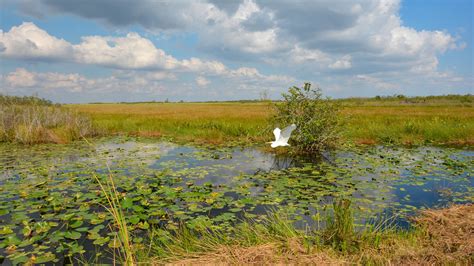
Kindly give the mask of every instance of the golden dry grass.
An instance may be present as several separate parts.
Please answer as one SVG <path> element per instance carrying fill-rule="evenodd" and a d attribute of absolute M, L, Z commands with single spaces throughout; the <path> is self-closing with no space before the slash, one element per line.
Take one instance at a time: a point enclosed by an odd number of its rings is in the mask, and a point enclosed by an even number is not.
<path fill-rule="evenodd" d="M 312 264 L 321 265 L 351 265 L 355 264 L 390 265 L 471 265 L 474 261 L 474 205 L 455 205 L 445 209 L 423 211 L 415 221 L 418 226 L 418 230 L 404 233 L 398 233 L 390 232 L 382 235 L 380 246 L 362 245 L 361 249 L 355 253 L 345 254 L 338 253 L 329 247 L 322 247 L 314 246 L 309 248 L 303 244 L 300 238 L 290 238 L 282 242 L 273 242 L 250 247 L 230 246 L 223 246 L 216 250 L 208 253 L 198 253 L 190 254 L 185 258 L 162 261 L 155 261 L 156 264 L 183 265 L 304 265 Z"/>
<path fill-rule="evenodd" d="M 273 111 L 269 103 L 256 102 L 258 103 L 148 103 L 126 104 L 96 104 L 70 105 L 70 107 L 91 116 L 96 126 L 108 134 L 127 134 L 143 136 L 164 136 L 187 141 L 191 140 L 209 143 L 221 143 L 233 140 L 241 141 L 256 140 L 262 141 L 270 139 L 272 135 L 268 120 Z M 345 105 L 341 113 L 347 122 L 344 132 L 344 139 L 361 144 L 392 143 L 401 144 L 423 144 L 428 143 L 474 145 L 474 108 L 470 106 L 451 106 L 447 105 L 433 106 L 403 105 L 381 106 L 349 106 Z"/>

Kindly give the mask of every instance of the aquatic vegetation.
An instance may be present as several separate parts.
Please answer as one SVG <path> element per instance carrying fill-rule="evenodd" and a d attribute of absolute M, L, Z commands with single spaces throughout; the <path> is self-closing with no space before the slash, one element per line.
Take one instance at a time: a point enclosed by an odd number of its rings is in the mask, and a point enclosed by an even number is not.
<path fill-rule="evenodd" d="M 128 201 L 120 196 L 115 186 L 112 175 L 109 170 L 108 178 L 105 184 L 102 183 L 98 177 L 94 175 L 95 180 L 99 185 L 103 195 L 106 198 L 108 205 L 104 207 L 113 218 L 113 225 L 108 225 L 111 227 L 116 227 L 117 235 L 113 239 L 113 245 L 119 252 L 121 256 L 120 261 L 127 265 L 131 265 L 135 263 L 135 258 L 133 248 L 130 237 L 129 229 L 126 218 L 124 214 L 123 208 L 125 204 L 120 204 Z M 98 245 L 107 243 L 110 238 L 99 237 L 92 243 Z"/>
<path fill-rule="evenodd" d="M 474 213 L 474 205 L 456 205 L 445 209 L 424 211 L 418 217 L 414 228 L 408 230 L 400 230 L 396 228 L 389 228 L 382 231 L 366 230 L 354 232 L 349 236 L 359 248 L 353 249 L 348 252 L 340 252 L 334 249 L 331 243 L 318 242 L 317 232 L 303 232 L 292 228 L 291 222 L 281 218 L 278 223 L 285 222 L 289 232 L 295 232 L 289 235 L 276 235 L 269 230 L 273 222 L 264 226 L 250 222 L 242 223 L 242 233 L 229 240 L 223 237 L 217 239 L 218 243 L 211 240 L 214 236 L 206 234 L 200 236 L 199 241 L 206 243 L 213 243 L 203 252 L 174 253 L 170 256 L 155 257 L 151 256 L 144 257 L 144 262 L 163 263 L 169 262 L 180 265 L 221 264 L 256 264 L 260 265 L 273 264 L 322 264 L 341 265 L 349 263 L 368 265 L 397 265 L 401 264 L 416 265 L 449 265 L 453 264 L 472 265 L 472 238 L 468 232 L 474 228 L 473 219 L 469 219 Z M 175 238 L 175 246 L 179 245 L 182 238 Z M 246 238 L 258 241 L 247 242 Z M 199 246 L 198 241 L 194 241 L 195 247 Z M 254 228 L 250 232 L 245 228 Z"/>
<path fill-rule="evenodd" d="M 66 145 L 52 145 L 42 144 L 31 147 L 0 143 L 0 255 L 7 261 L 22 263 L 35 258 L 40 261 L 73 262 L 80 258 L 86 261 L 94 261 L 99 254 L 101 262 L 113 261 L 113 253 L 108 250 L 120 248 L 114 224 L 117 218 L 106 209 L 110 204 L 99 183 L 109 192 L 106 185 L 112 174 L 117 195 L 114 205 L 121 208 L 125 222 L 131 238 L 133 249 L 146 251 L 149 232 L 153 229 L 155 239 L 166 240 L 170 232 L 181 229 L 183 225 L 192 230 L 207 229 L 228 234 L 243 220 L 248 219 L 262 224 L 276 207 L 281 208 L 296 229 L 313 228 L 326 228 L 326 212 L 331 209 L 336 198 L 350 199 L 355 232 L 369 223 L 392 217 L 398 226 L 408 227 L 408 217 L 421 209 L 453 203 L 474 202 L 473 151 L 460 149 L 424 147 L 410 149 L 395 147 L 346 148 L 336 152 L 323 154 L 322 159 L 279 156 L 261 151 L 256 148 L 223 148 L 183 145 L 138 138 L 99 139 L 95 147 L 79 142 Z M 280 234 L 291 234 L 282 223 L 271 230 Z"/>

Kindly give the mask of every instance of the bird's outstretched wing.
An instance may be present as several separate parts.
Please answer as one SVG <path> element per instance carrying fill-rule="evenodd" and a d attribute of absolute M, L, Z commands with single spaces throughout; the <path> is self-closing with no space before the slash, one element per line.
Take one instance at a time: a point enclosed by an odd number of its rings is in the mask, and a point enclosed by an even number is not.
<path fill-rule="evenodd" d="M 281 141 L 285 143 L 287 143 L 291 135 L 292 131 L 294 131 L 296 129 L 296 125 L 294 124 L 291 125 L 285 128 L 281 131 L 280 140 Z"/>
<path fill-rule="evenodd" d="M 282 131 L 278 128 L 275 128 L 273 132 L 273 133 L 275 137 L 275 141 L 278 141 L 280 137 L 280 132 Z"/>

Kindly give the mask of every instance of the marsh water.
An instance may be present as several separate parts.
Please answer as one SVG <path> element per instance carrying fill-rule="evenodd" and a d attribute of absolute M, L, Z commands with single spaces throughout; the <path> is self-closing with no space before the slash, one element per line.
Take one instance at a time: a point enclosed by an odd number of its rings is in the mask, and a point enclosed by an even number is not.
<path fill-rule="evenodd" d="M 135 243 L 146 242 L 146 233 L 152 227 L 159 231 L 174 229 L 184 223 L 191 228 L 207 227 L 231 230 L 234 224 L 246 218 L 258 220 L 270 211 L 284 212 L 301 228 L 322 226 L 325 222 L 320 220 L 321 214 L 329 212 L 334 201 L 340 199 L 350 199 L 357 222 L 361 225 L 387 219 L 397 226 L 408 227 L 410 216 L 425 208 L 441 207 L 454 203 L 474 202 L 474 150 L 428 147 L 406 148 L 381 146 L 362 148 L 348 147 L 316 157 L 295 157 L 265 152 L 259 147 L 229 148 L 212 148 L 133 138 L 110 138 L 96 141 L 92 144 L 81 142 L 68 145 L 38 145 L 34 146 L 0 145 L 0 262 L 7 264 L 25 262 L 34 255 L 37 262 L 69 262 L 78 259 L 82 261 L 106 261 L 115 246 L 114 235 L 107 227 L 112 217 L 104 208 L 107 203 L 97 181 L 107 184 L 108 176 L 112 175 L 130 226 L 133 230 Z"/>

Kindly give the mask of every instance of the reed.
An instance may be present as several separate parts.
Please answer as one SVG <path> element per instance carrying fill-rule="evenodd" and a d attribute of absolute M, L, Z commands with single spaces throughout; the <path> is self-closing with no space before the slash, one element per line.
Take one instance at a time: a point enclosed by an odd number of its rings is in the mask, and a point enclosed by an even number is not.
<path fill-rule="evenodd" d="M 18 97 L 0 96 L 0 141 L 7 142 L 13 142 L 27 144 L 41 143 L 45 142 L 60 143 L 66 143 L 80 138 L 84 136 L 90 136 L 96 133 L 89 118 L 83 115 L 78 114 L 78 112 L 52 103 L 46 100 L 34 97 Z"/>

